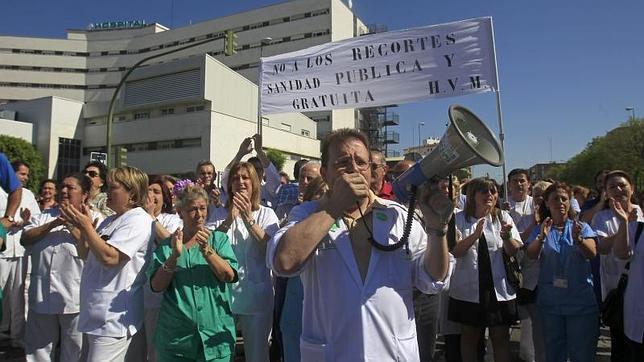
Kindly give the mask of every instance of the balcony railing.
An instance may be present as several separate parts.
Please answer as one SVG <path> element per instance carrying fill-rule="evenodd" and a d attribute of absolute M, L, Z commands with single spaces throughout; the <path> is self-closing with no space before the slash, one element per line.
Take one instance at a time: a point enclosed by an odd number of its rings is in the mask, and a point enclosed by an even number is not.
<path fill-rule="evenodd" d="M 393 131 L 389 131 L 384 134 L 384 143 L 389 144 L 396 144 L 400 143 L 400 136 L 398 132 Z"/>
<path fill-rule="evenodd" d="M 389 113 L 383 113 L 379 115 L 379 121 L 385 126 L 395 126 L 399 125 L 399 114 L 391 112 Z"/>

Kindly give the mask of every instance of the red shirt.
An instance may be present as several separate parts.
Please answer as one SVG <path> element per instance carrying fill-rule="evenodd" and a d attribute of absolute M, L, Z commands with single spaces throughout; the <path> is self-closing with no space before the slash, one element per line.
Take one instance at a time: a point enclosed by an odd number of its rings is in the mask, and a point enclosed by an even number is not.
<path fill-rule="evenodd" d="M 395 197 L 391 183 L 387 182 L 388 181 L 383 181 L 383 184 L 380 191 L 377 196 L 381 198 L 389 200 L 394 200 L 395 202 Z"/>

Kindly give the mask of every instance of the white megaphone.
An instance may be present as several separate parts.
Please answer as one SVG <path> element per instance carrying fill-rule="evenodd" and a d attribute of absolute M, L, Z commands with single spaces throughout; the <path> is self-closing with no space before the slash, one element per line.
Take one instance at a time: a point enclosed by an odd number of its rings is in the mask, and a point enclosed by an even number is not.
<path fill-rule="evenodd" d="M 503 162 L 503 152 L 500 144 L 495 135 L 479 118 L 466 108 L 459 105 L 451 105 L 448 111 L 450 126 L 435 149 L 396 179 L 393 183 L 393 190 L 399 202 L 407 204 L 416 187 L 435 177 L 445 177 L 455 170 L 474 165 L 487 163 L 493 166 L 501 166 Z"/>

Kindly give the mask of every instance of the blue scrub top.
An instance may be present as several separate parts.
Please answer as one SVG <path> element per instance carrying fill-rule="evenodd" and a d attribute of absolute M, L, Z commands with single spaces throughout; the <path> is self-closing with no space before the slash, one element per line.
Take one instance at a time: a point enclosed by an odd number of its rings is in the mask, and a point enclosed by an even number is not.
<path fill-rule="evenodd" d="M 578 246 L 574 245 L 572 236 L 573 220 L 567 219 L 562 232 L 553 227 L 546 236 L 540 259 L 540 271 L 537 294 L 537 305 L 548 310 L 548 313 L 562 315 L 577 315 L 598 312 L 598 307 L 593 288 L 593 280 L 590 262 L 581 252 Z M 595 238 L 596 234 L 588 224 L 581 222 L 582 228 L 581 233 L 583 238 Z M 540 232 L 540 227 L 535 227 L 526 244 L 533 242 Z"/>

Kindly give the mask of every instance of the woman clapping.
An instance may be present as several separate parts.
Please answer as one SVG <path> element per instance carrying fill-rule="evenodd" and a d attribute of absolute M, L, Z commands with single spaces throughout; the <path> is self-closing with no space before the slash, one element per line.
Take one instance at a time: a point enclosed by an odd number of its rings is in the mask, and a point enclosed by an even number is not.
<path fill-rule="evenodd" d="M 59 197 L 60 205 L 45 210 L 39 216 L 32 218 L 22 235 L 21 242 L 24 246 L 30 246 L 32 262 L 31 281 L 29 288 L 29 311 L 26 324 L 26 357 L 28 361 L 46 361 L 55 360 L 57 346 L 60 345 L 60 360 L 65 361 L 78 361 L 81 355 L 82 335 L 78 330 L 78 323 L 80 308 L 80 280 L 84 263 L 77 252 L 77 245 L 81 237 L 81 231 L 64 220 L 63 212 L 71 207 L 80 210 L 85 207 L 91 187 L 91 179 L 79 173 L 67 176 L 62 180 Z M 104 218 L 99 211 L 91 211 L 90 218 L 96 224 Z"/>
<path fill-rule="evenodd" d="M 498 189 L 495 181 L 488 178 L 476 178 L 467 184 L 467 203 L 464 210 L 456 214 L 456 227 L 462 237 L 453 248 L 452 253 L 457 260 L 455 270 L 451 280 L 448 313 L 449 320 L 462 323 L 461 344 L 462 361 L 477 361 L 476 347 L 481 337 L 481 329 L 488 327 L 493 346 L 495 361 L 510 361 L 509 327 L 516 319 L 516 291 L 508 283 L 504 265 L 503 252 L 513 256 L 522 245 L 520 236 L 510 215 L 497 207 Z"/>
<path fill-rule="evenodd" d="M 110 170 L 108 177 L 107 206 L 116 213 L 106 218 L 95 231 L 88 207 L 83 207 L 79 210 L 72 206 L 68 210 L 64 210 L 64 217 L 81 231 L 83 242 L 78 243 L 80 256 L 87 256 L 82 276 L 80 290 L 81 306 L 79 320 L 79 330 L 84 333 L 88 344 L 87 353 L 87 362 L 137 360 L 145 360 L 141 329 L 143 324 L 143 286 L 146 279 L 144 267 L 154 241 L 151 216 L 143 209 L 147 202 L 148 176 L 140 170 L 126 166 Z"/>
<path fill-rule="evenodd" d="M 545 190 L 543 204 L 539 209 L 541 224 L 528 239 L 527 255 L 531 258 L 540 260 L 540 270 L 538 284 L 537 303 L 545 346 L 547 361 L 566 361 L 568 356 L 572 362 L 594 360 L 599 329 L 598 306 L 594 295 L 590 261 L 596 254 L 595 233 L 586 223 L 575 221 L 575 212 L 571 208 L 572 191 L 566 184 L 555 182 Z"/>
<path fill-rule="evenodd" d="M 273 289 L 271 276 L 266 264 L 266 243 L 277 230 L 279 222 L 274 210 L 260 205 L 260 181 L 252 164 L 245 162 L 240 162 L 232 166 L 228 177 L 226 190 L 229 197 L 225 208 L 214 209 L 208 220 L 208 224 L 227 234 L 239 263 L 239 282 L 233 285 L 233 295 L 232 310 L 240 324 L 244 340 L 244 350 L 247 361 L 268 361 L 268 339 L 272 325 L 273 301 Z"/>
<path fill-rule="evenodd" d="M 204 227 L 208 210 L 208 195 L 201 186 L 193 185 L 188 179 L 180 182 L 175 186 L 177 198 L 177 209 L 183 221 L 183 230 L 179 229 L 169 238 L 161 242 L 155 252 L 148 272 L 152 289 L 156 292 L 163 292 L 161 309 L 154 339 L 158 361 L 232 361 L 236 337 L 234 318 L 231 311 L 231 296 L 229 283 L 237 281 L 237 261 L 226 234 L 217 231 L 212 232 Z"/>

